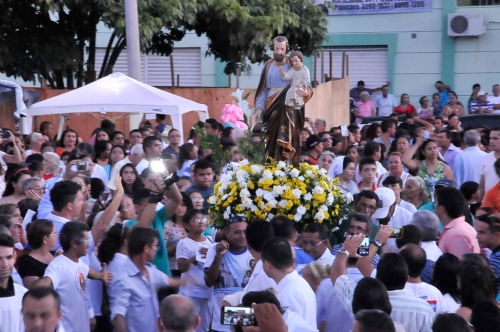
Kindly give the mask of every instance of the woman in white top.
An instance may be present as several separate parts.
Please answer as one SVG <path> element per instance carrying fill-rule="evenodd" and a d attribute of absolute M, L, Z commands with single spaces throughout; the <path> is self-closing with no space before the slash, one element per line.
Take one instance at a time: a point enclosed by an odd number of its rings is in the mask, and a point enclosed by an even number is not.
<path fill-rule="evenodd" d="M 344 196 L 347 196 L 348 193 L 353 194 L 359 193 L 359 189 L 355 181 L 353 180 L 355 176 L 355 172 L 356 166 L 352 158 L 346 156 L 343 160 L 343 169 L 342 173 L 338 175 L 339 185 Z"/>
<path fill-rule="evenodd" d="M 402 158 L 402 154 L 398 152 L 391 152 L 388 157 L 388 172 L 380 176 L 377 186 L 381 186 L 383 181 L 389 176 L 392 175 L 396 176 L 402 180 L 404 187 L 409 176 L 411 175 L 403 170 Z"/>
<path fill-rule="evenodd" d="M 180 147 L 179 158 L 177 162 L 177 173 L 179 177 L 187 177 L 191 178 L 190 170 L 190 166 L 196 161 L 198 152 L 198 148 L 194 144 L 190 143 L 185 143 Z"/>
<path fill-rule="evenodd" d="M 208 249 L 213 243 L 210 239 L 202 235 L 206 227 L 206 221 L 203 217 L 202 211 L 194 209 L 186 212 L 183 218 L 184 225 L 189 235 L 177 243 L 176 257 L 179 271 L 182 272 L 181 279 L 185 284 L 179 288 L 179 294 L 189 297 L 194 303 L 201 318 L 201 323 L 196 331 L 207 331 L 209 327 L 210 321 L 209 300 L 212 294 L 212 289 L 205 284 L 203 268 L 205 262 Z"/>

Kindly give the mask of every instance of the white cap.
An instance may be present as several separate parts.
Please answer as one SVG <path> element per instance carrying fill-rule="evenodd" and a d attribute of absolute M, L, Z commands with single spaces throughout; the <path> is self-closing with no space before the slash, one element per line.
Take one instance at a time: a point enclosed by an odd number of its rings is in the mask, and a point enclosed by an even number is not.
<path fill-rule="evenodd" d="M 483 91 L 479 91 L 477 95 L 479 97 L 480 96 L 487 95 L 487 92 Z"/>
<path fill-rule="evenodd" d="M 392 189 L 384 187 L 379 187 L 375 192 L 379 198 L 379 202 L 378 207 L 372 218 L 378 219 L 382 219 L 386 218 L 389 212 L 390 207 L 395 203 L 396 199 L 395 193 Z"/>

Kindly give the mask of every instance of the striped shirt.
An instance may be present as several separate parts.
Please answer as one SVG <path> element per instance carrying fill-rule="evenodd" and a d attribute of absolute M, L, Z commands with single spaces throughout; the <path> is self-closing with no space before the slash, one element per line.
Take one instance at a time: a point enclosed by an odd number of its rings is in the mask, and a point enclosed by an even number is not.
<path fill-rule="evenodd" d="M 392 306 L 392 311 L 390 315 L 394 322 L 400 323 L 404 326 L 405 331 L 418 332 L 432 332 L 432 326 L 434 318 L 434 312 L 430 305 L 425 301 L 414 296 L 404 289 L 400 290 L 388 291 L 389 300 Z M 344 307 L 348 312 L 352 313 L 352 301 L 354 292 L 356 285 L 354 281 L 345 275 L 342 275 L 336 280 L 335 287 L 336 294 Z"/>
<path fill-rule="evenodd" d="M 496 284 L 497 292 L 500 292 L 500 246 L 499 246 L 491 253 L 490 258 L 490 263 L 491 267 L 495 273 L 496 279 Z"/>

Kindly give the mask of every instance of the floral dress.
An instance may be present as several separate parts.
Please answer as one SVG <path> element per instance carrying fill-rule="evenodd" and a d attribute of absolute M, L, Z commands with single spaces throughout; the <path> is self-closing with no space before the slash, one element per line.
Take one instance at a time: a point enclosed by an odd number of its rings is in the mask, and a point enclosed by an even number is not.
<path fill-rule="evenodd" d="M 445 178 L 443 171 L 444 167 L 444 163 L 440 161 L 439 161 L 434 174 L 428 174 L 427 163 L 426 165 L 426 160 L 422 160 L 420 168 L 417 175 L 417 176 L 422 178 L 425 181 L 426 185 L 426 190 L 428 194 L 432 197 L 433 197 L 435 183 L 439 180 Z"/>
<path fill-rule="evenodd" d="M 176 246 L 179 241 L 187 236 L 187 233 L 184 227 L 178 227 L 172 220 L 168 220 L 164 227 L 164 234 L 165 244 L 167 247 Z M 174 254 L 172 257 L 169 257 L 169 262 L 171 270 L 178 270 L 177 260 Z"/>

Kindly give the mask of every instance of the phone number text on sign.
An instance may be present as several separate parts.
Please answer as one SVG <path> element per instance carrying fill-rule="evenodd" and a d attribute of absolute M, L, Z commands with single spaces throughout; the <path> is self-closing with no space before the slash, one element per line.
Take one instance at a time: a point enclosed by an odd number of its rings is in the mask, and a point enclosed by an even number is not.
<path fill-rule="evenodd" d="M 325 0 L 315 0 L 314 5 L 325 5 L 325 2 L 330 2 L 335 8 L 335 10 L 330 9 L 327 5 L 329 15 L 377 14 L 390 13 L 417 12 L 432 11 L 432 0 L 355 0 L 333 0 L 329 1 Z"/>

